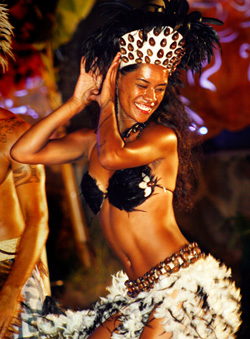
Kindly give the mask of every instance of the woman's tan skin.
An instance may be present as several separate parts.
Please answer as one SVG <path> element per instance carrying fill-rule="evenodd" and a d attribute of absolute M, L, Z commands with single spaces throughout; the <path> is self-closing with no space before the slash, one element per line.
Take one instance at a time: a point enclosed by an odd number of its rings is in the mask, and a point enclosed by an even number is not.
<path fill-rule="evenodd" d="M 151 123 L 144 129 L 137 139 L 138 133 L 133 134 L 124 142 L 120 135 L 124 130 L 137 122 L 145 122 L 159 105 L 163 97 L 168 81 L 168 74 L 166 69 L 160 66 L 141 64 L 137 70 L 123 75 L 119 73 L 116 81 L 120 60 L 120 52 L 114 59 L 105 78 L 101 93 L 97 95 L 102 78 L 97 75 L 85 73 L 83 59 L 81 65 L 81 72 L 73 96 L 62 106 L 30 129 L 16 144 L 13 148 L 11 154 L 18 161 L 33 163 L 55 164 L 73 161 L 82 156 L 87 156 L 89 160 L 89 174 L 96 179 L 100 189 L 105 192 L 107 188 L 109 179 L 116 170 L 148 164 L 154 174 L 159 180 L 158 184 L 168 190 L 155 186 L 155 194 L 148 198 L 136 211 L 130 212 L 122 211 L 113 206 L 105 199 L 99 215 L 101 228 L 108 243 L 122 264 L 130 279 L 134 279 L 141 276 L 152 267 L 179 249 L 188 242 L 180 231 L 175 219 L 172 202 L 178 168 L 177 137 L 171 128 Z M 91 100 L 97 100 L 101 110 L 97 134 L 90 130 L 81 130 L 70 134 L 61 139 L 48 140 L 56 129 L 82 110 Z M 145 326 L 140 338 L 158 338 L 169 339 L 172 335 L 164 332 L 159 320 L 154 320 L 153 315 L 149 326 Z M 110 338 L 110 334 L 119 323 L 111 319 L 93 333 L 89 338 Z M 116 83 L 118 90 L 119 110 L 117 119 L 115 111 L 115 97 Z"/>
<path fill-rule="evenodd" d="M 31 274 L 42 253 L 48 234 L 48 215 L 45 188 L 45 172 L 42 165 L 33 165 L 21 164 L 12 159 L 9 153 L 10 149 L 19 137 L 29 128 L 28 124 L 9 111 L 0 108 L 0 134 L 1 132 L 0 144 L 0 241 L 21 237 L 16 258 L 9 275 L 0 292 L 0 338 L 9 338 L 6 331 L 15 318 L 19 307 L 19 300 L 21 291 L 24 284 Z"/>

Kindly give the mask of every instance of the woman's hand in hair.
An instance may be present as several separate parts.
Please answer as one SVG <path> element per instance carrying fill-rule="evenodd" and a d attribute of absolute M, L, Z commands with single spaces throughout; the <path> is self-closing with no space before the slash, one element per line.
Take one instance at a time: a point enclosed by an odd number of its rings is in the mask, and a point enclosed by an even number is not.
<path fill-rule="evenodd" d="M 120 58 L 121 54 L 122 53 L 118 52 L 113 60 L 111 65 L 109 68 L 103 83 L 102 89 L 100 94 L 97 98 L 97 101 L 101 109 L 104 109 L 110 102 L 113 104 L 115 103 L 115 99 L 116 83 L 117 74 L 120 63 Z"/>
<path fill-rule="evenodd" d="M 97 96 L 98 96 L 102 81 L 102 75 L 98 74 L 98 70 L 97 69 L 95 73 L 90 70 L 87 74 L 85 68 L 85 60 L 83 56 L 81 60 L 80 74 L 74 91 L 73 98 L 79 102 L 82 106 L 83 108 L 85 107 L 93 101 L 97 101 Z"/>

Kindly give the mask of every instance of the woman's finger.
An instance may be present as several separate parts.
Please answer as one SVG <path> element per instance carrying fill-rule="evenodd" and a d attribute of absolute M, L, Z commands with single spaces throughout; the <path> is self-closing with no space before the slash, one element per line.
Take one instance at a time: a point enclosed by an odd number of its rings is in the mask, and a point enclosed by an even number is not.
<path fill-rule="evenodd" d="M 81 72 L 84 71 L 85 73 L 85 68 L 86 60 L 84 56 L 81 58 L 80 66 L 80 70 Z"/>
<path fill-rule="evenodd" d="M 96 78 L 96 88 L 99 90 L 101 86 L 103 78 L 103 76 L 102 75 L 98 75 Z"/>
<path fill-rule="evenodd" d="M 112 75 L 112 72 L 115 72 L 113 71 L 117 72 L 120 64 L 120 58 L 121 54 L 122 53 L 118 52 L 113 60 L 113 61 L 109 69 L 109 70 Z"/>
<path fill-rule="evenodd" d="M 3 339 L 8 328 L 9 324 L 9 322 L 6 323 L 8 324 L 4 323 L 1 325 L 0 335 L 0 339 Z"/>
<path fill-rule="evenodd" d="M 115 97 L 115 95 L 116 77 L 120 62 L 120 53 L 117 53 L 110 66 L 106 74 L 105 78 L 100 95 L 96 99 L 96 100 L 100 106 L 101 107 L 105 106 L 109 101 L 114 101 Z"/>
<path fill-rule="evenodd" d="M 120 63 L 120 58 L 121 54 L 122 53 L 118 52 L 113 60 L 113 61 L 107 72 L 104 84 L 108 84 L 114 87 L 116 82 L 116 78 L 118 70 Z"/>

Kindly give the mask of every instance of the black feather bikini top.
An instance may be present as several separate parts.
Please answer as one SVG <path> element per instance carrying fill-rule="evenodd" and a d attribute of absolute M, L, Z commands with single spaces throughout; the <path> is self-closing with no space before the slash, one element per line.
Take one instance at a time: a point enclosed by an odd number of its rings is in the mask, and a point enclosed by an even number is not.
<path fill-rule="evenodd" d="M 150 167 L 146 165 L 143 166 L 119 170 L 114 173 L 109 180 L 109 184 L 106 193 L 102 192 L 97 185 L 96 180 L 90 176 L 88 172 L 84 173 L 81 183 L 81 187 L 82 193 L 87 203 L 90 207 L 94 214 L 98 214 L 100 210 L 105 198 L 109 198 L 109 203 L 121 210 L 124 210 L 130 212 L 140 205 L 153 194 L 155 186 L 157 186 L 157 179 L 152 175 Z"/>
<path fill-rule="evenodd" d="M 150 167 L 147 164 L 142 166 L 118 170 L 110 177 L 108 187 L 105 193 L 100 190 L 95 179 L 87 172 L 83 176 L 81 183 L 81 187 L 82 193 L 87 203 L 90 207 L 94 214 L 98 214 L 102 206 L 104 199 L 108 199 L 110 204 L 121 210 L 124 210 L 128 212 L 134 211 L 136 207 L 140 205 L 152 195 L 156 186 L 160 187 L 171 192 L 173 191 L 170 190 L 157 184 L 158 180 L 154 175 L 152 175 Z M 138 137 L 147 123 L 137 123 L 125 131 L 121 136 L 124 140 L 130 136 L 130 134 L 139 131 Z"/>

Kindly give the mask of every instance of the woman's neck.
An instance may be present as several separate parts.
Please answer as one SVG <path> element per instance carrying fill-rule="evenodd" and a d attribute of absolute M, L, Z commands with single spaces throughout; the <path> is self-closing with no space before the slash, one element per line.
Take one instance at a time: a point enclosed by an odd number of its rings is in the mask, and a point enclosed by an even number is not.
<path fill-rule="evenodd" d="M 116 110 L 118 126 L 119 131 L 121 134 L 136 123 L 138 123 L 137 122 L 130 118 L 124 115 L 120 107 L 119 102 L 118 102 L 116 106 Z"/>

